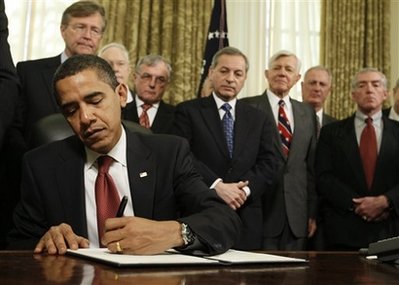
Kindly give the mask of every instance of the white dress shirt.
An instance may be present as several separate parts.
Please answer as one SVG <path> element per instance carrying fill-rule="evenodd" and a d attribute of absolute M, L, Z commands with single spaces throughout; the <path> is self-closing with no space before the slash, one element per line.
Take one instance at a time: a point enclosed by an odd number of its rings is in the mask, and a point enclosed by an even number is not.
<path fill-rule="evenodd" d="M 90 243 L 90 247 L 99 247 L 96 209 L 95 190 L 95 183 L 98 171 L 97 166 L 97 158 L 101 155 L 85 147 L 86 151 L 86 162 L 84 166 L 85 203 L 86 209 L 86 215 L 88 230 L 88 236 Z M 115 184 L 120 197 L 127 196 L 128 198 L 128 202 L 123 216 L 133 216 L 134 214 L 133 206 L 129 182 L 127 164 L 127 157 L 126 152 L 127 148 L 126 133 L 122 126 L 122 133 L 120 138 L 115 146 L 107 155 L 113 158 L 114 160 L 110 167 L 109 172 Z"/>

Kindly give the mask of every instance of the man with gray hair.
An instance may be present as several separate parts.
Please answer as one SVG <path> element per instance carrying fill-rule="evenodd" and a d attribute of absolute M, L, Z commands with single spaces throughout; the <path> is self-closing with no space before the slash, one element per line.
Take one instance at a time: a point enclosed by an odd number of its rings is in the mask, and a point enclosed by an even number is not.
<path fill-rule="evenodd" d="M 129 87 L 129 82 L 131 75 L 131 71 L 132 69 L 130 64 L 129 53 L 127 49 L 123 44 L 112 42 L 102 47 L 98 53 L 98 57 L 99 56 L 107 61 L 111 66 L 114 71 L 117 78 L 118 82 L 126 85 L 128 90 L 127 104 L 133 101 L 132 93 Z"/>
<path fill-rule="evenodd" d="M 318 142 L 316 159 L 317 185 L 323 200 L 323 213 L 326 244 L 328 250 L 357 250 L 378 240 L 399 235 L 399 176 L 397 175 L 399 150 L 399 124 L 382 115 L 382 105 L 388 94 L 387 80 L 384 74 L 374 68 L 366 68 L 359 71 L 354 77 L 352 83 L 352 98 L 358 107 L 355 114 L 343 120 L 326 125 L 322 128 Z"/>
<path fill-rule="evenodd" d="M 332 75 L 330 70 L 324 66 L 318 65 L 310 68 L 306 71 L 304 77 L 303 82 L 301 82 L 302 93 L 302 97 L 303 101 L 311 105 L 314 109 L 316 113 L 316 118 L 320 127 L 336 120 L 335 118 L 327 114 L 323 111 L 324 105 L 326 100 L 330 94 L 332 85 Z"/>
<path fill-rule="evenodd" d="M 134 77 L 134 88 L 135 94 L 132 102 L 127 104 L 122 113 L 123 119 L 133 121 L 139 123 L 144 127 L 149 128 L 155 133 L 170 133 L 172 128 L 174 116 L 175 106 L 165 103 L 162 99 L 171 79 L 172 68 L 169 62 L 163 57 L 159 55 L 146 55 L 139 60 L 135 68 Z"/>
<path fill-rule="evenodd" d="M 301 63 L 295 54 L 282 50 L 273 55 L 269 62 L 268 68 L 265 72 L 265 76 L 269 84 L 269 88 L 262 95 L 241 99 L 264 111 L 275 124 L 274 133 L 276 142 L 275 146 L 281 168 L 276 178 L 272 191 L 266 191 L 263 198 L 263 248 L 269 250 L 305 250 L 307 238 L 313 236 L 316 230 L 316 224 L 315 219 L 317 207 L 317 200 L 314 179 L 314 160 L 316 141 L 316 127 L 315 112 L 309 105 L 290 98 L 289 93 L 291 89 L 301 77 L 300 72 Z"/>

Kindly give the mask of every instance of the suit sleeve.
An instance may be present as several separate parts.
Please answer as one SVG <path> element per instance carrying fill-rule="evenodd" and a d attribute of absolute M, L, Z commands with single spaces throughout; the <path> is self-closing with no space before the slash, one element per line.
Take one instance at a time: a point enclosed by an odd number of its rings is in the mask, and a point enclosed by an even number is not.
<path fill-rule="evenodd" d="M 178 136 L 186 138 L 191 147 L 194 136 L 193 131 L 193 126 L 196 122 L 192 122 L 192 117 L 189 115 L 188 108 L 181 104 L 179 104 L 176 108 L 174 121 L 173 124 L 172 133 Z M 213 171 L 204 163 L 200 160 L 196 158 L 194 154 L 192 153 L 194 159 L 193 162 L 195 167 L 202 176 L 205 182 L 210 187 L 214 181 L 220 177 Z"/>
<path fill-rule="evenodd" d="M 175 166 L 175 184 L 174 188 L 178 199 L 178 204 L 182 216 L 179 220 L 188 224 L 204 247 L 200 250 L 194 250 L 186 249 L 190 253 L 200 255 L 218 254 L 226 251 L 234 244 L 241 231 L 241 222 L 237 214 L 231 209 L 218 197 L 214 191 L 210 191 L 194 168 L 192 157 L 190 154 L 188 143 L 183 140 L 178 140 L 181 142 L 178 148 Z"/>

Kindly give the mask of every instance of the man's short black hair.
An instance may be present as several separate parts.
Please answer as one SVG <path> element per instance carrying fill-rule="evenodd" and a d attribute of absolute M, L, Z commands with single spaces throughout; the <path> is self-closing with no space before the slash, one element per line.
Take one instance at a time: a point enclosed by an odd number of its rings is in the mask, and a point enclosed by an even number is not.
<path fill-rule="evenodd" d="M 95 71 L 99 79 L 109 85 L 114 91 L 119 84 L 112 68 L 107 61 L 95 55 L 84 54 L 86 55 L 76 55 L 69 58 L 57 68 L 53 78 L 53 90 L 58 100 L 58 93 L 56 87 L 56 83 L 64 78 L 72 76 L 86 70 L 91 70 Z"/>

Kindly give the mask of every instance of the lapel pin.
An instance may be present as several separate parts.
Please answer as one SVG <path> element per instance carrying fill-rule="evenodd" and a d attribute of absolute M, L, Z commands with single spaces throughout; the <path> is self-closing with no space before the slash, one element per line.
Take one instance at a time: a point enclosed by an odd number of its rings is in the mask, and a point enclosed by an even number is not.
<path fill-rule="evenodd" d="M 142 172 L 139 174 L 140 178 L 146 177 L 148 175 L 147 172 Z"/>

